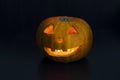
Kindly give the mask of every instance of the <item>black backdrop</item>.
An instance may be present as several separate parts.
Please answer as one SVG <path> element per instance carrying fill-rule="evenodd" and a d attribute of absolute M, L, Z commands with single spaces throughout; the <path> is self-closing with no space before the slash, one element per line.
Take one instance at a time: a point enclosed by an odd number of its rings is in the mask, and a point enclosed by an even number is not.
<path fill-rule="evenodd" d="M 64 78 L 68 80 L 91 80 L 89 79 L 98 80 L 119 80 L 120 68 L 119 70 L 120 64 L 120 57 L 119 59 L 120 53 L 120 34 L 119 30 L 120 30 L 119 26 L 120 18 L 120 1 L 118 0 L 0 0 L 0 71 L 1 75 L 0 80 L 6 80 L 10 79 L 15 80 L 24 80 L 22 79 L 29 80 L 55 80 L 64 79 Z M 72 16 L 79 17 L 84 19 L 90 24 L 93 31 L 94 39 L 93 46 L 90 52 L 85 61 L 79 61 L 83 63 L 67 64 L 67 65 L 48 62 L 51 60 L 42 59 L 44 58 L 43 53 L 38 51 L 35 41 L 35 36 L 37 28 L 41 21 L 48 17 L 55 16 L 63 16 Z M 61 78 L 56 79 L 55 75 L 56 75 Z M 84 78 L 88 77 L 88 73 L 91 78 Z M 54 70 L 51 70 L 52 67 L 54 67 Z M 62 73 L 62 76 L 58 76 L 57 74 L 61 75 Z M 51 67 L 45 67 L 47 66 L 53 66 Z M 53 64 L 54 65 L 49 65 L 49 64 Z M 90 68 L 88 71 L 88 67 Z M 89 67 L 88 65 L 89 62 Z M 79 66 L 81 67 L 76 67 Z M 62 72 L 59 71 L 61 70 Z"/>

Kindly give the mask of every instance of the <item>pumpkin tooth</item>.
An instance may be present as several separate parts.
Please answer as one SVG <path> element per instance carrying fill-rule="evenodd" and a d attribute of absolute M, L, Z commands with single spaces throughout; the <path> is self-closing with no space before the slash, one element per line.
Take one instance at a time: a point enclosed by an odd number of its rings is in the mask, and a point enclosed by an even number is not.
<path fill-rule="evenodd" d="M 53 51 L 58 53 L 63 52 L 74 52 L 74 49 L 70 49 L 64 50 L 60 49 L 56 49 Z M 52 50 L 51 49 L 51 51 L 52 51 Z"/>
<path fill-rule="evenodd" d="M 55 51 L 54 47 L 53 49 L 52 47 L 51 51 Z"/>
<path fill-rule="evenodd" d="M 72 49 L 67 49 L 67 52 L 72 52 Z"/>
<path fill-rule="evenodd" d="M 59 52 L 57 53 L 64 52 L 74 52 L 74 50 L 72 49 L 63 50 L 61 49 L 57 50 L 59 49 L 55 49 L 55 52 Z"/>
<path fill-rule="evenodd" d="M 67 49 L 64 50 L 63 48 L 63 52 L 67 52 Z"/>
<path fill-rule="evenodd" d="M 65 52 L 67 52 L 67 49 L 65 48 L 61 49 Z"/>
<path fill-rule="evenodd" d="M 55 52 L 60 53 L 64 51 L 62 50 L 57 50 L 56 48 Z"/>

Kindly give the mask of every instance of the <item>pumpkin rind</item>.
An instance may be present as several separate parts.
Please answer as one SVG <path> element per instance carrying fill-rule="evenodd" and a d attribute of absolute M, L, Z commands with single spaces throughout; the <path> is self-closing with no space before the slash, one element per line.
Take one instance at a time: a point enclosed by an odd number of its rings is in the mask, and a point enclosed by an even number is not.
<path fill-rule="evenodd" d="M 87 22 L 82 19 L 74 17 L 60 16 L 56 17 L 51 17 L 46 19 L 42 22 L 38 28 L 36 35 L 36 37 L 37 43 L 39 48 L 43 50 L 43 48 L 46 52 L 46 55 L 50 58 L 56 61 L 62 62 L 66 63 L 78 60 L 86 56 L 87 55 L 89 50 L 90 50 L 92 43 L 93 36 L 92 35 L 92 31 L 90 27 Z M 45 29 L 49 27 L 51 25 L 53 25 L 54 29 L 54 33 L 52 34 L 46 34 Z M 72 33 L 68 31 L 71 29 L 71 31 L 73 27 L 74 29 L 74 31 Z M 60 51 L 60 50 L 62 51 L 57 53 L 54 51 Z M 75 50 L 72 52 L 73 51 L 68 52 L 70 50 Z M 50 30 L 49 33 L 51 33 Z M 76 49 L 76 50 L 73 49 L 77 48 Z M 50 48 L 51 50 L 51 51 L 49 50 Z"/>

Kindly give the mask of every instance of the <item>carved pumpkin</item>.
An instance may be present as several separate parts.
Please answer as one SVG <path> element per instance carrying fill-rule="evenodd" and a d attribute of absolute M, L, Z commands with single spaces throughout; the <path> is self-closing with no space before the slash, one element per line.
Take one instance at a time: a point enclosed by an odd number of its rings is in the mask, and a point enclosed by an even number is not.
<path fill-rule="evenodd" d="M 47 19 L 46 19 L 42 22 L 38 28 L 36 36 L 37 43 L 39 48 L 42 49 L 42 48 L 44 49 L 46 53 L 45 54 L 50 58 L 56 61 L 67 63 L 69 62 L 76 61 L 86 56 L 91 47 L 92 41 L 92 33 L 91 29 L 87 23 L 83 20 L 79 18 L 73 17 L 61 16 L 57 16 L 59 17 L 51 17 Z"/>

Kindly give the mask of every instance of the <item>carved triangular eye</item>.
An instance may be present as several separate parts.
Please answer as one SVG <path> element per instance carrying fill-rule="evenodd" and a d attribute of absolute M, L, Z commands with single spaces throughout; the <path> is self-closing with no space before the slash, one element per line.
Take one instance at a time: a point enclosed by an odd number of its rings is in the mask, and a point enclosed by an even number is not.
<path fill-rule="evenodd" d="M 70 27 L 68 30 L 68 34 L 77 34 L 77 32 L 75 28 L 74 27 Z"/>
<path fill-rule="evenodd" d="M 49 25 L 44 31 L 44 33 L 49 34 L 54 34 L 54 32 L 53 27 L 54 29 L 53 25 Z"/>

